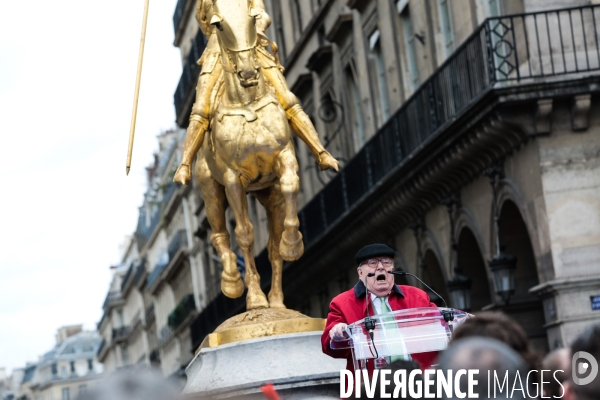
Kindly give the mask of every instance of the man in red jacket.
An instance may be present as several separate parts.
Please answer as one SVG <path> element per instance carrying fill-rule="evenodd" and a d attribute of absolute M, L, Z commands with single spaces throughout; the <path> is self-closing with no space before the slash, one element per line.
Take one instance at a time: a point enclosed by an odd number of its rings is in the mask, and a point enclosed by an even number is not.
<path fill-rule="evenodd" d="M 346 370 L 354 371 L 351 349 L 331 349 L 330 341 L 335 338 L 343 340 L 343 332 L 347 325 L 362 319 L 370 315 L 375 315 L 384 312 L 420 307 L 437 307 L 423 290 L 411 286 L 395 285 L 393 275 L 386 272 L 394 269 L 393 260 L 395 254 L 394 250 L 383 244 L 372 244 L 362 248 L 355 256 L 359 280 L 354 288 L 340 294 L 331 301 L 325 329 L 321 339 L 323 352 L 331 357 L 347 359 Z M 413 360 L 417 361 L 423 370 L 430 367 L 437 357 L 437 352 L 426 352 L 412 355 Z M 368 313 L 365 298 L 366 290 L 365 285 L 367 285 L 371 296 Z M 370 359 L 368 366 L 371 372 L 373 368 L 373 363 Z M 371 277 L 367 277 L 368 273 L 376 273 Z"/>

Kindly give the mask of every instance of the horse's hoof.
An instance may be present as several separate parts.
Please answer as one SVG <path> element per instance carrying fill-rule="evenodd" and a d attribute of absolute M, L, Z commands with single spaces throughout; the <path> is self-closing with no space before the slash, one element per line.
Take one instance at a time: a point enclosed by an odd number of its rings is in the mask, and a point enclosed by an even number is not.
<path fill-rule="evenodd" d="M 279 248 L 280 254 L 284 260 L 289 262 L 294 261 L 300 258 L 304 251 L 304 247 L 302 239 L 302 234 L 299 232 L 295 232 L 297 233 L 297 237 L 293 239 L 288 238 L 287 232 L 283 232 L 281 239 Z"/>
<path fill-rule="evenodd" d="M 319 166 L 321 170 L 334 169 L 332 170 L 339 171 L 339 161 L 334 158 L 329 152 L 325 151 L 323 151 L 323 152 L 319 154 Z"/>
<path fill-rule="evenodd" d="M 227 281 L 222 275 L 221 284 L 221 290 L 226 297 L 234 299 L 239 297 L 243 295 L 244 291 L 244 284 L 240 277 L 236 280 Z"/>
<path fill-rule="evenodd" d="M 262 291 L 259 290 L 255 291 L 249 291 L 246 300 L 247 310 L 251 310 L 261 308 L 269 308 L 269 303 L 266 297 Z"/>
<path fill-rule="evenodd" d="M 183 185 L 187 185 L 191 179 L 191 171 L 189 166 L 185 164 L 181 164 L 178 168 L 174 176 L 173 181 L 173 182 L 182 184 Z"/>

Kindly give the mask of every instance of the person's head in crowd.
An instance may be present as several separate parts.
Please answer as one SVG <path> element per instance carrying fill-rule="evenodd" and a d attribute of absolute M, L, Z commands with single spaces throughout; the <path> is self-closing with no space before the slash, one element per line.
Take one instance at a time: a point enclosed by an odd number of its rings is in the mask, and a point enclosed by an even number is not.
<path fill-rule="evenodd" d="M 512 318 L 502 312 L 488 312 L 477 313 L 476 317 L 466 319 L 454 332 L 451 341 L 456 341 L 464 338 L 476 336 L 486 337 L 498 340 L 508 345 L 514 350 L 524 359 L 528 366 L 529 370 L 541 370 L 540 357 L 531 347 L 526 334 L 522 327 Z"/>
<path fill-rule="evenodd" d="M 567 380 L 571 375 L 571 351 L 567 348 L 560 348 L 549 353 L 542 361 L 542 370 L 548 370 L 552 371 L 553 375 L 556 379 L 550 379 L 550 381 L 544 383 L 543 389 L 544 389 L 543 397 L 549 397 L 562 398 L 564 390 L 561 384 Z"/>
<path fill-rule="evenodd" d="M 387 369 L 391 370 L 390 376 L 393 376 L 396 371 L 401 370 L 406 370 L 406 377 L 414 370 L 421 370 L 420 364 L 413 360 L 397 360 L 385 367 Z M 381 394 L 381 389 L 380 380 L 378 380 L 374 392 L 374 397 L 370 398 L 377 400 L 382 399 Z M 390 384 L 391 385 L 387 385 L 385 393 L 389 394 L 391 396 L 386 398 L 391 398 L 394 390 L 394 385 Z M 364 383 L 361 389 L 361 399 L 367 398 Z M 412 400 L 408 392 L 406 397 L 397 397 L 403 399 Z M 417 380 L 422 380 L 422 375 L 417 375 Z M 354 397 L 355 399 L 359 397 Z"/>
<path fill-rule="evenodd" d="M 360 249 L 355 257 L 359 278 L 368 289 L 374 294 L 379 297 L 385 296 L 389 295 L 394 286 L 394 275 L 387 273 L 394 269 L 394 261 L 395 251 L 385 244 L 376 243 L 368 245 Z M 371 273 L 375 274 L 371 278 L 367 275 Z"/>
<path fill-rule="evenodd" d="M 600 324 L 596 324 L 582 332 L 574 341 L 571 346 L 571 353 L 575 363 L 571 366 L 573 370 L 565 384 L 566 393 L 564 397 L 565 400 L 575 399 L 580 400 L 597 400 L 600 396 L 600 370 L 598 370 L 598 364 L 600 364 Z M 590 376 L 594 368 L 591 361 L 579 356 L 579 352 L 585 352 L 592 356 L 596 361 L 596 373 L 595 377 L 591 382 L 584 384 L 575 384 L 574 378 L 584 379 Z M 586 365 L 588 368 L 581 368 Z"/>
<path fill-rule="evenodd" d="M 147 368 L 135 368 L 131 369 L 124 369 L 118 370 L 101 380 L 93 387 L 89 389 L 84 393 L 78 396 L 77 400 L 176 400 L 180 398 L 179 391 L 174 383 L 164 378 L 158 371 Z"/>
<path fill-rule="evenodd" d="M 482 337 L 469 337 L 452 342 L 448 349 L 443 352 L 439 359 L 438 369 L 445 371 L 449 370 L 454 371 L 460 370 L 479 369 L 479 374 L 475 377 L 478 382 L 473 391 L 481 398 L 487 398 L 488 389 L 493 383 L 494 373 L 503 380 L 508 371 L 508 380 L 509 384 L 502 393 L 498 391 L 495 399 L 523 399 L 528 398 L 526 393 L 519 391 L 509 393 L 518 371 L 524 385 L 529 370 L 525 361 L 518 353 L 504 343 L 494 339 Z M 460 390 L 464 393 L 468 393 L 468 382 L 466 376 L 462 376 L 460 382 Z M 492 382 L 488 382 L 488 375 Z M 454 399 L 452 398 L 442 397 L 445 399 Z M 454 394 L 458 393 L 455 388 Z"/>

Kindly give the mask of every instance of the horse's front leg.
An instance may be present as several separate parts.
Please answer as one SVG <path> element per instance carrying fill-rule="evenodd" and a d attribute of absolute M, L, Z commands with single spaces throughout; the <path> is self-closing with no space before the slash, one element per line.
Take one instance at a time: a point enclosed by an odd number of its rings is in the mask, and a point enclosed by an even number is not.
<path fill-rule="evenodd" d="M 299 190 L 299 178 L 297 174 L 298 168 L 297 160 L 293 151 L 291 148 L 287 148 L 279 154 L 277 165 L 277 172 L 280 182 L 280 189 L 285 202 L 285 216 L 283 225 L 284 229 L 279 247 L 280 253 L 284 260 L 289 261 L 294 261 L 300 258 L 304 251 L 304 246 L 302 240 L 302 235 L 299 230 L 299 220 L 297 214 L 297 205 L 296 201 Z"/>
<path fill-rule="evenodd" d="M 268 297 L 270 308 L 286 308 L 283 302 L 282 279 L 282 275 L 283 259 L 280 253 L 279 247 L 283 230 L 283 224 L 285 216 L 285 203 L 278 184 L 268 188 L 252 193 L 259 200 L 266 210 L 269 233 L 269 237 L 267 245 L 268 255 L 272 270 L 271 288 Z"/>
<path fill-rule="evenodd" d="M 248 310 L 259 308 L 268 308 L 269 306 L 267 299 L 260 286 L 260 277 L 257 271 L 252 250 L 254 242 L 253 226 L 248 216 L 248 209 L 246 192 L 239 176 L 233 170 L 228 169 L 224 176 L 225 192 L 236 221 L 236 226 L 235 231 L 238 244 L 242 252 L 246 268 L 246 285 L 248 289 L 246 305 Z"/>
<path fill-rule="evenodd" d="M 237 267 L 237 256 L 231 251 L 230 244 L 230 236 L 226 228 L 225 219 L 225 212 L 227 205 L 225 192 L 223 186 L 213 179 L 213 177 L 207 165 L 205 158 L 202 156 L 198 158 L 196 165 L 196 177 L 205 203 L 206 215 L 212 231 L 210 239 L 213 245 L 220 257 L 223 268 L 221 283 L 221 290 L 228 298 L 237 298 L 243 295 L 244 289 L 244 285 Z"/>

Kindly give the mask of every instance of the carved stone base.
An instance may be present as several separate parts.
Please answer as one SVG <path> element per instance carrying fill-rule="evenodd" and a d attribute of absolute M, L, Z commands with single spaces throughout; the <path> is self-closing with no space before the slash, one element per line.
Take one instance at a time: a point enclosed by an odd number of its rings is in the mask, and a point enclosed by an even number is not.
<path fill-rule="evenodd" d="M 345 368 L 346 359 L 334 359 L 322 354 L 320 339 L 322 331 L 317 331 L 264 337 L 211 347 L 201 348 L 186 370 L 188 381 L 183 393 L 186 399 L 224 399 L 231 398 L 249 400 L 265 400 L 259 388 L 269 382 L 273 384 L 283 400 L 304 399 L 339 399 L 339 382 L 340 370 Z M 313 320 L 305 316 L 305 320 Z"/>

